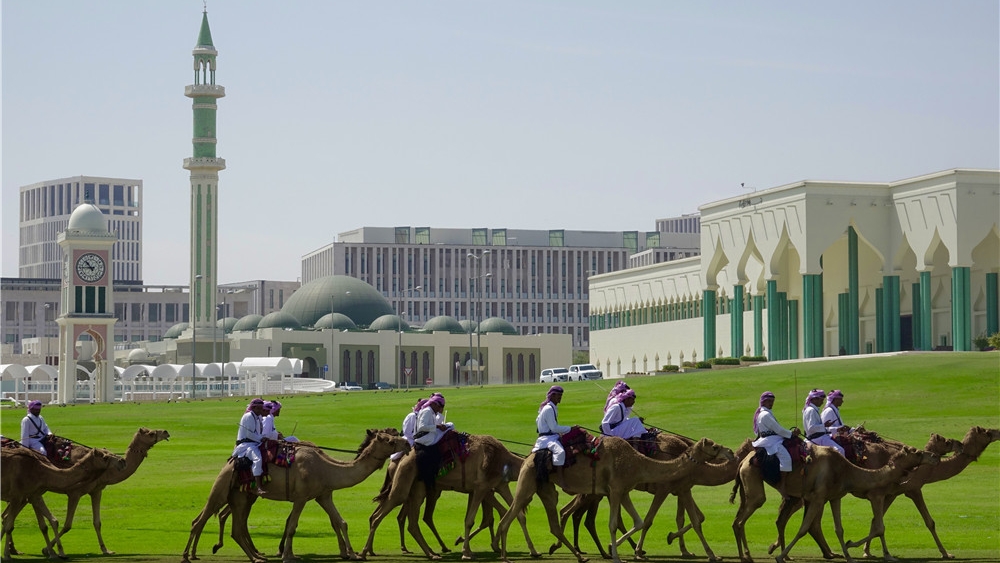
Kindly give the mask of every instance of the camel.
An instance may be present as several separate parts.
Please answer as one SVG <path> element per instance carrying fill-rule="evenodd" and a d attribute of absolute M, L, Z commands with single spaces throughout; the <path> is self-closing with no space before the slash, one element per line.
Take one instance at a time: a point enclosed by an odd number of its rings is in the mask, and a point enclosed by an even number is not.
<path fill-rule="evenodd" d="M 392 453 L 409 451 L 409 443 L 396 432 L 368 430 L 361 452 L 355 460 L 345 463 L 333 459 L 315 447 L 297 447 L 294 463 L 289 467 L 280 467 L 272 463 L 267 468 L 273 480 L 262 498 L 288 501 L 294 503 L 284 530 L 283 561 L 294 561 L 293 544 L 294 533 L 301 512 L 307 502 L 314 499 L 330 514 L 331 524 L 345 539 L 341 554 L 343 558 L 359 559 L 347 537 L 347 525 L 333 504 L 332 491 L 357 485 L 383 465 Z M 222 469 L 214 482 L 206 505 L 194 520 L 182 561 L 188 563 L 197 557 L 195 552 L 198 539 L 208 519 L 228 504 L 232 514 L 232 537 L 253 563 L 262 563 L 267 560 L 254 546 L 248 530 L 248 514 L 257 496 L 240 491 L 231 458 Z"/>
<path fill-rule="evenodd" d="M 668 544 L 677 539 L 682 556 L 691 557 L 696 556 L 688 551 L 682 535 L 693 528 L 705 548 L 710 561 L 719 561 L 708 545 L 701 530 L 704 517 L 694 500 L 690 490 L 696 485 L 717 486 L 730 482 L 735 478 L 739 462 L 752 448 L 749 440 L 745 440 L 733 458 L 721 463 L 709 463 L 686 478 L 671 482 L 654 484 L 640 484 L 636 489 L 653 494 L 654 498 L 644 520 L 645 524 L 635 547 L 637 557 L 644 557 L 643 542 L 660 507 L 670 493 L 677 496 L 677 506 L 676 515 L 677 531 L 668 533 Z M 563 528 L 569 516 L 573 517 L 573 545 L 579 552 L 578 531 L 581 518 L 585 517 L 584 524 L 603 558 L 609 558 L 598 538 L 595 524 L 597 509 L 602 496 L 597 495 L 578 495 L 560 511 L 560 518 Z M 694 443 L 693 439 L 662 431 L 656 438 L 658 445 L 656 459 L 667 461 L 679 457 Z M 556 544 L 549 549 L 551 554 L 560 544 Z M 691 520 L 685 526 L 685 513 Z M 619 531 L 626 531 L 619 521 Z"/>
<path fill-rule="evenodd" d="M 572 494 L 599 494 L 608 497 L 610 507 L 609 526 L 611 556 L 615 563 L 619 563 L 618 546 L 642 527 L 643 523 L 629 496 L 629 492 L 641 483 L 656 483 L 677 480 L 702 467 L 704 463 L 732 458 L 732 451 L 706 438 L 701 439 L 678 458 L 670 461 L 659 461 L 640 454 L 626 441 L 616 437 L 603 437 L 597 447 L 595 459 L 583 457 L 576 464 L 564 468 L 561 489 Z M 557 513 L 558 494 L 553 481 L 538 482 L 536 463 L 538 456 L 537 452 L 526 458 L 519 474 L 513 503 L 499 524 L 494 547 L 499 539 L 501 560 L 508 562 L 506 538 L 512 520 L 525 509 L 536 493 L 545 507 L 551 533 L 563 544 L 569 548 L 581 563 L 588 561 L 565 537 Z M 616 535 L 620 510 L 623 506 L 633 520 L 633 527 L 617 540 Z"/>
<path fill-rule="evenodd" d="M 43 493 L 49 491 L 64 493 L 92 480 L 111 468 L 123 469 L 126 463 L 124 459 L 105 450 L 92 449 L 77 462 L 67 469 L 61 469 L 54 466 L 38 453 L 24 447 L 20 448 L 3 448 L 2 453 L 2 462 L 3 470 L 0 474 L 0 499 L 8 502 L 4 515 L 1 535 L 4 540 L 4 559 L 10 559 L 12 544 L 10 537 L 17 517 L 24 506 L 31 502 L 37 511 Z M 61 532 L 54 531 L 55 537 L 51 542 L 43 528 L 46 544 L 43 552 L 48 555 L 54 553 L 52 549 L 53 543 L 59 540 Z M 39 516 L 39 525 L 43 521 Z"/>
<path fill-rule="evenodd" d="M 789 473 L 783 473 L 780 485 L 788 496 L 802 498 L 806 505 L 802 523 L 794 538 L 776 558 L 777 563 L 783 563 L 794 545 L 808 532 L 814 532 L 820 527 L 822 513 L 826 503 L 830 503 L 836 532 L 845 558 L 849 563 L 854 561 L 849 554 L 843 535 L 840 506 L 841 499 L 848 494 L 883 495 L 886 488 L 918 465 L 938 462 L 938 455 L 906 446 L 895 454 L 883 468 L 870 470 L 855 466 L 833 449 L 821 446 L 811 446 L 811 462 L 804 465 L 793 457 L 793 470 Z M 747 519 L 765 502 L 764 481 L 760 471 L 749 464 L 754 454 L 750 453 L 742 459 L 730 501 L 740 491 L 740 505 L 733 523 L 733 527 L 741 562 L 752 563 L 744 528 Z M 833 557 L 824 551 L 824 557 Z"/>
<path fill-rule="evenodd" d="M 505 467 L 510 471 L 521 469 L 524 459 L 510 452 L 497 438 L 486 435 L 468 435 L 469 454 L 464 462 L 457 463 L 456 467 L 443 476 L 437 478 L 434 494 L 428 500 L 428 508 L 423 518 L 443 545 L 433 525 L 433 504 L 439 491 L 451 490 L 469 495 L 464 523 L 463 546 L 463 560 L 471 559 L 473 555 L 469 543 L 473 534 L 472 527 L 475 523 L 475 516 L 480 506 L 484 506 L 484 522 L 490 522 L 496 503 L 490 499 L 494 492 L 510 504 L 513 498 L 505 479 Z M 429 559 L 440 559 L 440 555 L 432 551 L 420 531 L 418 519 L 419 509 L 426 495 L 425 485 L 417 478 L 416 456 L 408 455 L 401 458 L 394 472 L 391 486 L 383 489 L 375 500 L 379 503 L 370 518 L 370 530 L 362 555 L 374 554 L 372 547 L 376 530 L 383 519 L 398 506 L 403 505 L 407 515 L 408 529 Z M 539 555 L 535 549 L 528 534 L 526 522 L 522 514 L 519 520 L 530 550 L 535 557 Z"/>
<path fill-rule="evenodd" d="M 953 456 L 943 459 L 938 465 L 918 467 L 907 476 L 906 480 L 892 484 L 881 499 L 868 497 L 873 506 L 873 513 L 884 514 L 899 495 L 905 495 L 913 502 L 924 521 L 944 559 L 951 559 L 955 557 L 945 549 L 936 532 L 936 525 L 927 508 L 922 492 L 922 487 L 927 484 L 948 479 L 960 473 L 971 463 L 976 461 L 990 443 L 1000 440 L 1000 429 L 987 429 L 976 425 L 970 429 L 960 443 L 962 448 Z M 873 518 L 869 535 L 861 540 L 848 542 L 848 547 L 856 547 L 864 543 L 864 557 L 870 557 L 870 541 L 878 536 L 882 542 L 883 558 L 887 561 L 898 561 L 889 553 L 884 536 L 884 523 L 881 518 L 877 519 Z M 934 444 L 929 443 L 927 449 L 933 451 Z M 940 436 L 932 435 L 931 442 L 936 438 L 943 440 Z M 876 503 L 882 505 L 876 511 Z M 946 441 L 943 447 L 947 448 Z"/>

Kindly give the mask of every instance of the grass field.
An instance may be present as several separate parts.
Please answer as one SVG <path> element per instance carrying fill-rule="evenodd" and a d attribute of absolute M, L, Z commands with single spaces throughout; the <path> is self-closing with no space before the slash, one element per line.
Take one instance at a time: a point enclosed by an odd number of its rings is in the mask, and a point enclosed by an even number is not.
<path fill-rule="evenodd" d="M 815 387 L 845 391 L 844 420 L 913 445 L 923 445 L 932 431 L 960 439 L 972 425 L 1000 428 L 1000 353 L 919 354 L 861 359 L 847 359 L 629 379 L 638 396 L 635 411 L 649 423 L 694 438 L 706 436 L 734 448 L 751 433 L 751 418 L 761 391 L 772 390 L 778 398 L 773 411 L 785 426 L 801 425 L 800 411 L 807 391 Z M 46 407 L 42 413 L 56 434 L 122 454 L 139 426 L 169 430 L 172 439 L 155 446 L 134 477 L 105 491 L 102 506 L 103 535 L 114 556 L 101 556 L 91 522 L 91 504 L 84 498 L 63 547 L 73 560 L 159 563 L 180 561 L 192 520 L 200 511 L 212 482 L 231 451 L 246 397 L 174 403 L 112 404 Z M 960 561 L 1000 561 L 1000 447 L 997 443 L 956 478 L 924 487 L 924 493 L 943 543 Z M 380 392 L 371 391 L 283 397 L 279 430 L 330 448 L 356 448 L 366 428 L 398 426 L 414 402 L 430 391 L 415 389 Z M 547 385 L 529 385 L 439 389 L 447 398 L 447 418 L 462 431 L 499 437 L 516 453 L 527 454 L 535 437 L 534 417 Z M 937 560 L 940 556 L 911 501 L 899 498 L 886 517 L 887 537 L 892 553 L 905 561 Z M 727 502 L 731 486 L 695 489 L 695 498 L 706 515 L 705 535 L 716 554 L 733 561 L 737 553 L 731 525 L 736 508 Z M 385 476 L 381 470 L 356 487 L 336 492 L 333 499 L 350 525 L 351 544 L 358 550 L 364 545 L 373 498 Z M 560 410 L 560 422 L 597 428 L 610 381 L 569 383 Z M 295 540 L 295 552 L 305 561 L 339 561 L 328 520 L 319 506 L 309 505 L 304 512 Z M 251 531 L 258 547 L 273 554 L 290 504 L 264 501 L 257 503 L 251 516 Z M 776 496 L 770 489 L 768 502 L 746 526 L 752 554 L 759 561 L 769 560 L 765 548 L 775 536 Z M 653 562 L 680 559 L 676 545 L 666 545 L 666 533 L 673 529 L 674 502 L 670 500 L 658 517 L 645 546 Z M 460 532 L 466 497 L 445 492 L 435 518 L 444 539 L 453 540 Z M 375 539 L 379 562 L 422 561 L 424 556 L 399 554 L 395 518 L 386 518 Z M 24 554 L 18 560 L 38 560 L 42 542 L 30 507 L 19 516 L 14 538 Z M 850 497 L 843 502 L 846 536 L 854 540 L 867 533 L 871 513 L 867 502 Z M 210 553 L 217 527 L 214 520 L 207 526 L 198 550 L 203 562 L 247 561 L 230 537 L 218 555 Z M 551 541 L 540 502 L 534 501 L 527 516 L 533 540 L 541 552 Z M 23 409 L 0 411 L 0 429 L 5 436 L 18 436 Z M 821 561 L 819 549 L 806 537 L 792 551 L 797 561 Z M 508 538 L 513 559 L 528 559 L 523 538 L 515 526 Z M 496 561 L 485 533 L 472 542 L 481 561 Z M 45 500 L 61 520 L 65 515 L 65 497 L 48 494 Z M 575 560 L 564 548 L 545 560 L 566 563 Z M 823 521 L 828 541 L 837 544 L 828 510 Z M 705 553 L 695 535 L 687 535 L 688 547 L 697 554 Z M 649 503 L 647 494 L 632 494 L 641 511 Z M 597 553 L 589 539 L 580 539 L 585 552 Z M 601 516 L 597 526 L 606 536 L 606 515 Z M 460 560 L 460 552 L 451 552 L 445 560 Z M 350 459 L 350 454 L 334 454 L 339 459 Z"/>

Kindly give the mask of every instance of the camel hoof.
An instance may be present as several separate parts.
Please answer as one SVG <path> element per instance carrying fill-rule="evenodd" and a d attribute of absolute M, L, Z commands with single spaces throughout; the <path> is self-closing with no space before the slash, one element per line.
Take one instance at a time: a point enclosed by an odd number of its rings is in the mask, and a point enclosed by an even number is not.
<path fill-rule="evenodd" d="M 950 560 L 955 558 L 955 556 L 954 555 L 947 552 L 942 555 L 942 559 Z"/>
<path fill-rule="evenodd" d="M 646 561 L 649 559 L 643 554 L 638 552 L 634 554 L 634 559 L 638 561 Z"/>
<path fill-rule="evenodd" d="M 549 549 L 549 555 L 551 555 L 555 553 L 561 545 L 560 543 L 556 543 L 556 544 L 551 545 Z"/>
<path fill-rule="evenodd" d="M 459 536 L 455 541 L 453 545 L 457 546 L 463 543 L 464 542 L 464 538 L 463 536 Z"/>
<path fill-rule="evenodd" d="M 679 537 L 679 535 L 674 532 L 669 532 L 667 538 L 668 545 L 672 545 L 673 541 Z"/>
<path fill-rule="evenodd" d="M 444 546 L 442 546 L 442 553 L 451 553 L 451 549 Z"/>
<path fill-rule="evenodd" d="M 898 562 L 898 558 L 892 556 L 887 554 L 884 558 L 884 561 L 891 563 L 893 563 Z"/>
<path fill-rule="evenodd" d="M 461 558 L 464 561 L 471 561 L 475 559 L 474 556 L 465 554 L 463 554 Z"/>
<path fill-rule="evenodd" d="M 442 559 L 442 557 L 440 555 L 436 554 L 432 554 L 427 557 L 431 560 L 437 561 Z"/>
<path fill-rule="evenodd" d="M 212 547 L 212 553 L 215 554 L 216 554 L 219 549 L 221 549 L 222 545 L 223 544 L 217 544 Z"/>

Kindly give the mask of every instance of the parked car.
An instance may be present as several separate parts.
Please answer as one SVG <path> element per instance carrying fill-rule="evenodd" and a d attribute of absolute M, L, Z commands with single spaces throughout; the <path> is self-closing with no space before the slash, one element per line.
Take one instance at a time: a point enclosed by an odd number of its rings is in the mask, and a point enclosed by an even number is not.
<path fill-rule="evenodd" d="M 592 380 L 603 379 L 603 373 L 595 366 L 591 364 L 578 364 L 569 366 L 568 381 L 573 381 Z"/>
<path fill-rule="evenodd" d="M 386 382 L 378 381 L 368 385 L 368 389 L 373 390 L 390 390 L 395 387 L 391 384 Z"/>
<path fill-rule="evenodd" d="M 359 391 L 363 389 L 361 385 L 356 382 L 347 381 L 340 384 L 341 385 L 337 388 L 342 391 Z"/>
<path fill-rule="evenodd" d="M 542 370 L 539 379 L 540 383 L 550 383 L 563 382 L 567 381 L 569 371 L 565 368 L 550 368 Z"/>

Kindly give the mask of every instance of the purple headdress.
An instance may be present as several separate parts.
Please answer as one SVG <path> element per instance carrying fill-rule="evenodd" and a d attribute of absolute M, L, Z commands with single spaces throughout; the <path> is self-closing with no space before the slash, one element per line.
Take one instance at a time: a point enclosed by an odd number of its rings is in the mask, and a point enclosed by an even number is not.
<path fill-rule="evenodd" d="M 810 404 L 814 399 L 819 398 L 825 398 L 826 396 L 825 392 L 821 389 L 813 389 L 808 395 L 806 399 L 805 403 L 803 407 L 803 411 L 809 408 Z"/>
<path fill-rule="evenodd" d="M 431 397 L 426 400 L 425 406 L 432 404 L 438 404 L 442 409 L 445 405 L 445 401 L 444 396 L 439 393 L 434 393 Z"/>
<path fill-rule="evenodd" d="M 276 400 L 270 401 L 271 405 L 271 414 L 277 416 L 282 406 L 280 402 Z"/>
<path fill-rule="evenodd" d="M 42 406 L 42 405 L 41 401 L 37 400 L 33 400 L 29 402 L 27 406 L 27 410 L 30 411 L 36 408 L 40 410 Z"/>
<path fill-rule="evenodd" d="M 631 389 L 624 380 L 618 380 L 609 393 L 604 408 L 605 412 L 615 403 L 619 400 L 619 395 Z"/>
<path fill-rule="evenodd" d="M 428 399 L 423 399 L 423 398 L 418 400 L 415 404 L 413 408 L 413 412 L 415 413 L 419 413 L 419 411 L 425 407 Z"/>
<path fill-rule="evenodd" d="M 833 400 L 838 398 L 843 399 L 843 393 L 839 390 L 832 390 L 827 397 L 827 405 L 833 405 Z"/>
<path fill-rule="evenodd" d="M 254 407 L 259 406 L 263 406 L 264 402 L 262 398 L 254 398 L 248 405 L 245 412 L 251 412 Z"/>
<path fill-rule="evenodd" d="M 561 395 L 565 391 L 562 387 L 557 385 L 553 385 L 547 392 L 545 400 L 541 403 L 539 407 L 539 412 L 545 404 L 550 403 L 554 395 L 557 394 Z"/>
<path fill-rule="evenodd" d="M 765 401 L 770 399 L 772 400 L 776 397 L 771 391 L 766 391 L 761 394 L 759 403 L 760 405 L 758 409 L 755 412 L 753 419 L 753 430 L 755 435 L 759 434 L 757 418 L 762 408 Z"/>

